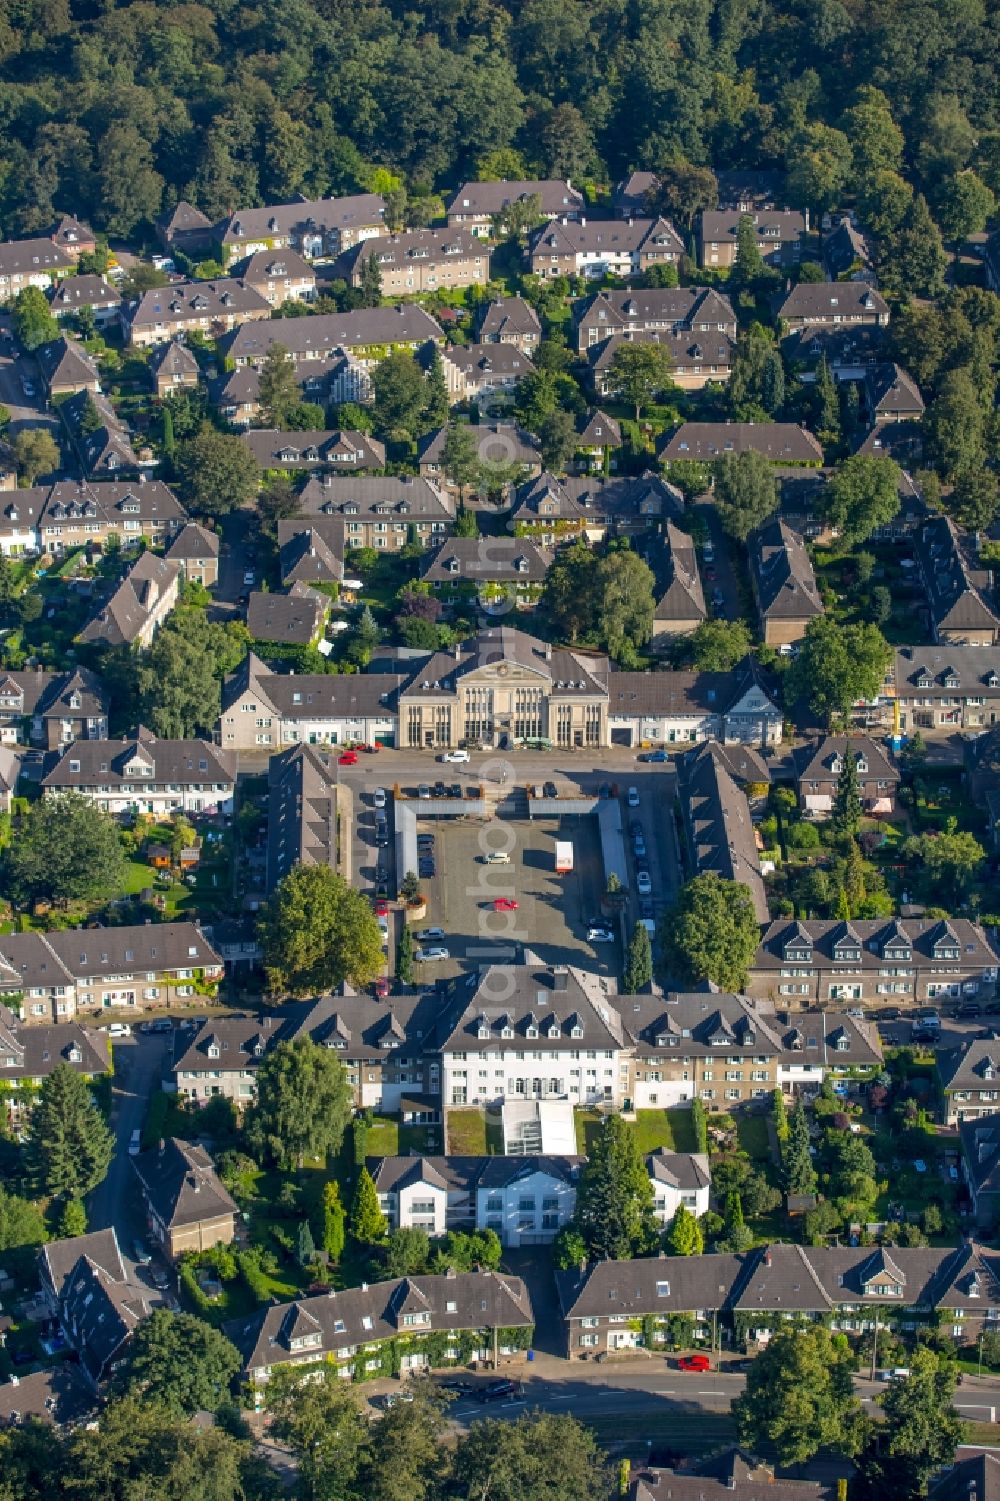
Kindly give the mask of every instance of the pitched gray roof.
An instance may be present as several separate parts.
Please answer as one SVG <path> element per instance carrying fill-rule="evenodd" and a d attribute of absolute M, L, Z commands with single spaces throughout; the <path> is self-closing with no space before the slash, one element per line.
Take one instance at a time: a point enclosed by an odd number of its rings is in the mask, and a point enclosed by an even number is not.
<path fill-rule="evenodd" d="M 337 773 L 328 754 L 307 745 L 297 745 L 271 757 L 268 772 L 267 888 L 270 892 L 295 864 L 337 866 Z"/>
<path fill-rule="evenodd" d="M 781 519 L 773 518 L 753 534 L 748 541 L 749 562 L 752 570 L 760 613 L 764 619 L 810 619 L 825 613 L 817 588 L 812 564 L 801 535 Z"/>
<path fill-rule="evenodd" d="M 760 240 L 777 246 L 799 241 L 806 232 L 806 221 L 803 212 L 762 208 L 750 213 Z M 703 211 L 700 221 L 700 234 L 703 242 L 736 243 L 742 212 L 738 209 L 731 210 Z"/>
<path fill-rule="evenodd" d="M 552 216 L 578 211 L 584 207 L 583 195 L 567 183 L 557 179 L 528 180 L 468 181 L 461 186 L 446 206 L 447 216 L 466 215 L 491 216 L 499 213 L 512 203 L 538 195 L 541 201 L 541 213 Z"/>
<path fill-rule="evenodd" d="M 296 236 L 307 230 L 323 233 L 381 226 L 384 220 L 385 202 L 379 194 L 365 193 L 335 198 L 306 200 L 239 209 L 223 222 L 221 229 L 221 241 L 225 246 L 278 237 Z"/>
<path fill-rule="evenodd" d="M 514 344 L 486 343 L 448 346 L 443 352 L 443 359 L 452 364 L 465 375 L 467 380 L 487 381 L 492 376 L 515 376 L 519 379 L 533 372 L 534 367 L 528 355 Z"/>
<path fill-rule="evenodd" d="M 217 533 L 198 523 L 189 522 L 179 532 L 167 550 L 166 557 L 173 561 L 218 557 L 220 550 L 220 539 Z"/>
<path fill-rule="evenodd" d="M 707 617 L 707 609 L 692 536 L 675 526 L 668 520 L 663 532 L 664 556 L 662 563 L 662 588 L 654 612 L 654 621 L 701 621 Z"/>
<path fill-rule="evenodd" d="M 300 515 L 304 517 L 341 516 L 352 520 L 393 513 L 394 519 L 432 520 L 453 521 L 453 507 L 432 481 L 422 477 L 389 475 L 343 475 L 328 473 L 310 479 L 300 493 Z"/>
<path fill-rule="evenodd" d="M 724 880 L 736 880 L 749 888 L 758 922 L 769 921 L 769 913 L 749 805 L 743 792 L 739 789 L 711 742 L 679 758 L 679 792 L 690 845 L 698 873 L 715 872 Z"/>
<path fill-rule="evenodd" d="M 968 559 L 963 538 L 949 516 L 934 516 L 925 521 L 916 539 L 916 549 L 923 575 L 936 631 L 989 630 L 1000 633 L 1000 621 L 987 604 L 982 591 L 986 576 L 975 572 Z"/>
<path fill-rule="evenodd" d="M 801 281 L 786 294 L 781 294 L 775 301 L 776 316 L 786 321 L 796 320 L 838 322 L 849 319 L 887 319 L 889 315 L 888 304 L 877 290 L 864 282 L 811 282 Z"/>
<path fill-rule="evenodd" d="M 900 772 L 881 746 L 870 737 L 862 734 L 846 735 L 826 735 L 799 748 L 795 754 L 796 777 L 801 783 L 807 780 L 837 784 L 840 773 L 834 770 L 834 763 L 843 759 L 849 748 L 856 762 L 861 758 L 867 765 L 867 771 L 858 771 L 861 781 L 873 780 L 884 781 L 893 786 L 900 781 Z"/>
<path fill-rule="evenodd" d="M 552 562 L 552 554 L 527 539 L 489 536 L 473 538 L 451 537 L 424 558 L 421 576 L 429 582 L 469 582 L 477 584 L 501 583 L 542 585 Z"/>
<path fill-rule="evenodd" d="M 624 1034 L 618 1012 L 600 997 L 604 994 L 594 984 L 595 978 L 574 967 L 563 968 L 524 963 L 519 965 L 490 966 L 480 971 L 462 975 L 445 987 L 445 1002 L 437 1032 L 437 1045 L 442 1052 L 476 1049 L 484 1038 L 489 1049 L 504 1054 L 524 1049 L 529 1039 L 532 1051 L 563 1052 L 576 1026 L 584 1048 L 617 1049 L 624 1047 Z"/>
<path fill-rule="evenodd" d="M 288 593 L 254 591 L 250 593 L 247 608 L 247 624 L 251 637 L 258 641 L 307 645 L 316 636 L 330 607 L 329 599 L 304 583 L 298 582 L 292 585 Z"/>
<path fill-rule="evenodd" d="M 223 278 L 213 282 L 203 281 L 177 282 L 147 291 L 136 301 L 128 304 L 125 315 L 128 324 L 134 329 L 150 328 L 160 323 L 196 322 L 213 318 L 225 320 L 240 312 L 270 313 L 270 304 L 255 289 L 234 278 Z"/>
<path fill-rule="evenodd" d="M 80 633 L 80 641 L 113 645 L 130 644 L 137 639 L 150 617 L 178 578 L 181 565 L 146 551 L 128 572 L 116 591 Z"/>
<path fill-rule="evenodd" d="M 686 422 L 658 445 L 659 458 L 668 460 L 683 459 L 711 460 L 728 453 L 738 454 L 751 450 L 761 453 L 775 463 L 822 463 L 823 451 L 817 439 L 803 427 L 790 423 Z"/>
<path fill-rule="evenodd" d="M 35 275 L 45 272 L 54 274 L 71 269 L 76 263 L 75 257 L 46 237 L 0 243 L 0 279 L 9 277 Z"/>
<path fill-rule="evenodd" d="M 15 1084 L 48 1076 L 59 1064 L 65 1064 L 86 1077 L 107 1073 L 111 1066 L 106 1033 L 74 1022 L 22 1025 L 5 1006 L 0 1006 L 0 1079 Z M 0 978 L 6 980 L 5 968 L 0 968 Z M 60 977 L 52 975 L 53 984 Z"/>
<path fill-rule="evenodd" d="M 384 444 L 360 432 L 352 430 L 326 430 L 292 431 L 251 428 L 240 435 L 263 469 L 305 469 L 329 465 L 339 471 L 384 468 L 386 457 Z"/>
<path fill-rule="evenodd" d="M 519 296 L 496 299 L 487 305 L 479 330 L 479 340 L 489 342 L 516 335 L 541 337 L 541 325 L 533 307 Z"/>
<path fill-rule="evenodd" d="M 54 386 L 88 388 L 99 385 L 99 373 L 93 359 L 79 342 L 66 336 L 62 336 L 42 345 L 35 351 L 44 381 L 50 389 Z"/>
<path fill-rule="evenodd" d="M 130 769 L 137 764 L 150 768 L 149 781 L 155 784 L 169 783 L 184 787 L 209 783 L 223 783 L 230 790 L 235 783 L 236 755 L 199 739 L 158 739 L 140 726 L 135 738 L 119 740 L 78 740 L 64 750 L 56 764 L 41 780 L 44 789 L 70 790 L 105 785 L 115 790 L 120 784 L 134 782 L 136 774 Z"/>
<path fill-rule="evenodd" d="M 155 350 L 150 361 L 150 367 L 155 376 L 162 374 L 175 379 L 186 377 L 199 378 L 200 370 L 197 360 L 191 350 L 177 339 L 173 339 Z"/>
<path fill-rule="evenodd" d="M 211 1157 L 201 1146 L 171 1137 L 154 1149 L 135 1156 L 131 1160 L 148 1202 L 160 1221 L 169 1228 L 178 1228 L 235 1214 L 237 1206 L 217 1175 Z"/>
<path fill-rule="evenodd" d="M 926 408 L 917 384 L 909 374 L 893 361 L 879 365 L 869 373 L 867 383 L 867 399 L 869 408 L 874 415 L 888 417 L 895 421 L 905 418 L 920 418 Z"/>
<path fill-rule="evenodd" d="M 262 362 L 273 343 L 280 343 L 297 359 L 329 359 L 334 352 L 372 345 L 401 344 L 421 345 L 431 340 L 440 341 L 445 337 L 438 323 L 416 303 L 403 303 L 398 305 L 364 309 L 343 313 L 311 315 L 243 324 L 227 337 L 226 354 L 237 362 Z"/>
<path fill-rule="evenodd" d="M 460 431 L 470 434 L 474 442 L 477 458 L 482 462 L 540 464 L 540 454 L 537 441 L 532 435 L 514 424 L 494 423 L 460 424 Z M 450 426 L 442 426 L 420 440 L 419 461 L 421 466 L 440 464 Z"/>

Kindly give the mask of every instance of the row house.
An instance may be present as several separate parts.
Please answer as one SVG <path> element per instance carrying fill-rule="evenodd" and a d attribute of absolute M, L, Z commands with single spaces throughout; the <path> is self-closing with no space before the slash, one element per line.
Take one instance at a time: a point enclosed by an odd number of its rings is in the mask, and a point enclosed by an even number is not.
<path fill-rule="evenodd" d="M 186 389 L 193 390 L 199 385 L 201 373 L 197 359 L 191 349 L 179 339 L 173 339 L 168 343 L 155 347 L 150 357 L 149 368 L 150 379 L 157 396 L 161 399 Z"/>
<path fill-rule="evenodd" d="M 866 813 L 875 817 L 892 813 L 895 806 L 895 794 L 901 779 L 899 770 L 882 747 L 867 735 L 827 735 L 821 739 L 799 747 L 793 754 L 794 773 L 801 811 L 806 818 L 825 819 L 833 813 L 838 787 L 848 758 L 853 758 L 861 804 Z"/>
<path fill-rule="evenodd" d="M 142 543 L 150 547 L 167 545 L 180 531 L 187 521 L 187 514 L 171 489 L 160 481 L 144 480 L 135 484 L 110 481 L 62 481 L 24 493 L 33 497 L 44 492 L 36 526 L 37 538 L 36 551 L 57 556 L 80 546 L 105 548 L 108 544 L 128 548 Z"/>
<path fill-rule="evenodd" d="M 675 637 L 692 633 L 708 616 L 693 538 L 668 520 L 662 531 L 663 551 L 655 554 L 658 576 L 657 585 L 657 599 L 653 614 L 652 643 L 654 651 L 668 647 Z"/>
<path fill-rule="evenodd" d="M 778 919 L 766 927 L 748 974 L 747 994 L 783 1005 L 809 1006 L 851 1001 L 866 1006 L 893 1004 L 905 1006 L 995 994 L 999 962 L 981 925 L 965 918 L 937 919 L 890 918 L 827 921 Z"/>
<path fill-rule="evenodd" d="M 677 793 L 684 827 L 688 862 L 693 875 L 716 874 L 722 881 L 736 881 L 746 886 L 751 895 L 757 920 L 763 924 L 770 916 L 760 863 L 756 834 L 747 797 L 732 775 L 723 749 L 713 743 L 707 743 L 679 757 Z"/>
<path fill-rule="evenodd" d="M 366 193 L 334 198 L 311 200 L 303 199 L 290 203 L 239 209 L 214 228 L 213 237 L 218 245 L 223 263 L 260 252 L 291 249 L 311 260 L 336 256 L 360 241 L 385 234 L 385 201 L 379 194 Z"/>
<path fill-rule="evenodd" d="M 519 610 L 532 609 L 536 605 L 554 556 L 524 538 L 496 537 L 461 538 L 452 536 L 424 558 L 421 578 L 443 597 L 476 595 L 480 609 L 488 613 L 508 608 L 511 603 Z"/>
<path fill-rule="evenodd" d="M 926 590 L 933 637 L 936 643 L 995 646 L 1000 638 L 1000 621 L 987 599 L 992 592 L 993 580 L 991 570 L 978 567 L 970 555 L 968 545 L 951 518 L 939 515 L 927 518 L 915 538 L 915 551 Z"/>
<path fill-rule="evenodd" d="M 264 296 L 238 279 L 225 278 L 215 282 L 200 281 L 178 282 L 148 291 L 135 301 L 125 304 L 121 314 L 126 343 L 133 347 L 155 346 L 196 330 L 215 339 L 248 322 L 270 318 L 271 305 Z"/>
<path fill-rule="evenodd" d="M 138 1278 L 137 1270 L 123 1257 L 114 1228 L 49 1243 L 38 1253 L 41 1297 L 51 1317 L 56 1320 L 69 1347 L 75 1354 L 80 1372 L 95 1392 L 124 1368 L 135 1329 L 156 1307 L 166 1307 L 166 1301 Z"/>
<path fill-rule="evenodd" d="M 69 276 L 57 282 L 51 290 L 50 303 L 53 315 L 59 320 L 69 316 L 79 316 L 86 311 L 92 316 L 96 327 L 102 330 L 118 322 L 122 301 L 120 293 L 100 275 L 94 274 Z"/>
<path fill-rule="evenodd" d="M 783 422 L 741 423 L 727 422 L 685 422 L 674 432 L 659 440 L 657 450 L 659 458 L 664 462 L 680 459 L 710 462 L 730 454 L 737 456 L 748 451 L 759 452 L 773 464 L 786 466 L 803 465 L 821 467 L 823 463 L 823 450 L 817 439 L 801 425 Z"/>
<path fill-rule="evenodd" d="M 3 1087 L 3 1115 L 8 1129 L 16 1131 L 25 1121 L 35 1101 L 38 1089 L 55 1068 L 64 1065 L 89 1082 L 110 1072 L 112 1068 L 106 1031 L 86 1027 L 73 1020 L 25 1026 L 7 1005 L 0 1004 L 0 1083 Z"/>
<path fill-rule="evenodd" d="M 345 253 L 333 269 L 334 274 L 343 274 L 351 287 L 362 287 L 368 264 L 372 261 L 378 266 L 382 296 L 412 295 L 446 289 L 483 286 L 490 280 L 491 252 L 480 238 L 465 230 L 448 228 L 413 230 L 361 243 Z"/>
<path fill-rule="evenodd" d="M 963 1345 L 1000 1321 L 1000 1264 L 995 1252 L 971 1242 L 949 1247 L 807 1247 L 774 1243 L 740 1255 L 718 1253 L 686 1258 L 662 1257 L 623 1262 L 603 1261 L 556 1275 L 564 1323 L 566 1355 L 573 1360 L 603 1351 L 627 1353 L 650 1340 L 654 1349 L 669 1342 L 669 1322 L 678 1318 L 694 1328 L 694 1340 L 714 1343 L 720 1337 L 752 1352 L 764 1347 L 774 1331 L 786 1324 L 821 1320 L 853 1338 L 879 1327 L 910 1332 L 924 1325 L 936 1328 Z"/>
<path fill-rule="evenodd" d="M 532 274 L 548 279 L 580 276 L 600 280 L 607 276 L 626 278 L 641 274 L 659 265 L 678 265 L 685 252 L 684 242 L 667 219 L 580 220 L 553 220 L 537 231 L 530 241 L 527 257 Z"/>
<path fill-rule="evenodd" d="M 317 288 L 316 273 L 311 265 L 296 252 L 286 248 L 280 251 L 258 250 L 240 267 L 240 281 L 263 299 L 273 308 L 279 308 L 289 300 L 308 302 L 315 299 Z"/>
<path fill-rule="evenodd" d="M 365 368 L 372 367 L 393 352 L 415 353 L 429 343 L 443 344 L 445 336 L 436 320 L 415 302 L 360 309 L 344 313 L 312 314 L 300 318 L 273 320 L 263 323 L 244 323 L 226 340 L 225 353 L 237 369 L 250 365 L 261 368 L 273 343 L 285 347 L 296 365 L 305 362 L 336 362 L 349 354 Z"/>
<path fill-rule="evenodd" d="M 488 303 L 483 313 L 478 332 L 479 341 L 485 343 L 511 343 L 530 355 L 541 341 L 542 334 L 540 321 L 533 307 L 522 296 L 511 296 L 497 299 Z"/>
<path fill-rule="evenodd" d="M 585 209 L 584 196 L 567 181 L 545 179 L 541 180 L 468 181 L 460 187 L 445 208 L 449 229 L 463 229 L 484 240 L 493 237 L 495 220 L 503 215 L 515 205 L 531 205 L 536 208 L 539 219 L 576 219 Z"/>
<path fill-rule="evenodd" d="M 64 247 L 58 246 L 49 238 L 41 237 L 0 244 L 0 302 L 12 302 L 26 287 L 36 287 L 45 291 L 62 278 L 73 274 L 77 259 Z"/>
<path fill-rule="evenodd" d="M 774 298 L 773 313 L 789 333 L 816 326 L 836 327 L 842 324 L 888 326 L 890 314 L 888 305 L 878 290 L 863 282 L 802 282 Z"/>
<path fill-rule="evenodd" d="M 383 475 L 343 476 L 330 471 L 309 479 L 300 494 L 298 521 L 340 521 L 343 526 L 344 547 L 348 551 L 365 548 L 395 552 L 415 541 L 426 547 L 438 544 L 451 532 L 454 522 L 454 503 L 430 480 L 422 477 Z M 378 449 L 372 447 L 371 454 L 377 456 Z"/>
<path fill-rule="evenodd" d="M 276 750 L 294 744 L 331 745 L 397 744 L 397 694 L 405 678 L 388 673 L 343 675 L 274 673 L 251 650 L 224 685 L 217 741 L 227 751 L 258 749 Z"/>
<path fill-rule="evenodd" d="M 670 383 L 682 389 L 700 390 L 710 382 L 723 383 L 729 381 L 736 347 L 735 342 L 728 334 L 715 332 L 704 335 L 680 332 L 637 331 L 630 335 L 614 335 L 603 344 L 587 351 L 591 379 L 598 396 L 618 395 L 614 377 L 614 359 L 623 343 L 650 343 L 662 346 L 667 352 L 670 362 Z"/>
<path fill-rule="evenodd" d="M 737 779 L 746 782 L 768 782 L 771 776 L 766 763 L 751 748 L 781 745 L 783 730 L 783 713 L 776 693 L 766 687 L 749 657 L 731 673 L 682 671 L 631 672 L 614 670 L 608 677 L 608 721 L 610 746 L 684 747 L 710 741 L 739 746 L 746 751 L 747 766 Z"/>
<path fill-rule="evenodd" d="M 528 536 L 545 546 L 557 545 L 580 536 L 593 543 L 602 541 L 608 533 L 644 532 L 667 519 L 681 521 L 684 511 L 683 494 L 660 475 L 650 471 L 634 477 L 603 477 L 591 475 L 557 477 L 547 471 L 517 488 L 507 525 L 515 534 Z"/>
<path fill-rule="evenodd" d="M 64 749 L 56 762 L 42 777 L 41 788 L 46 797 L 73 792 L 88 798 L 104 811 L 118 816 L 142 813 L 166 818 L 175 814 L 231 814 L 236 777 L 236 756 L 205 741 L 158 739 L 141 727 L 133 740 L 80 740 Z"/>
<path fill-rule="evenodd" d="M 509 398 L 523 379 L 535 371 L 531 359 L 514 344 L 499 344 L 449 345 L 443 352 L 444 373 L 450 400 L 454 404 L 465 401 L 489 401 L 499 398 Z"/>
<path fill-rule="evenodd" d="M 243 1356 L 243 1376 L 253 1391 L 258 1410 L 266 1404 L 266 1386 L 273 1372 L 285 1367 L 324 1364 L 345 1380 L 365 1380 L 397 1370 L 404 1377 L 434 1365 L 523 1357 L 535 1321 L 527 1288 L 520 1279 L 500 1272 L 481 1271 L 410 1277 L 301 1298 L 291 1303 L 273 1304 L 226 1330 Z M 398 1368 L 383 1347 L 391 1342 L 398 1352 Z M 423 1349 L 423 1340 L 436 1335 L 435 1345 Z"/>
<path fill-rule="evenodd" d="M 305 430 L 285 431 L 274 429 L 252 428 L 242 434 L 242 439 L 264 472 L 328 469 L 335 472 L 352 473 L 368 470 L 385 469 L 386 453 L 384 445 L 377 440 L 355 430 Z"/>
<path fill-rule="evenodd" d="M 653 335 L 693 334 L 705 337 L 720 333 L 735 341 L 737 330 L 736 316 L 728 296 L 712 288 L 696 287 L 603 290 L 573 303 L 572 310 L 578 353 L 583 354 L 615 337 L 630 339 L 646 334 Z"/>
<path fill-rule="evenodd" d="M 113 646 L 130 645 L 146 648 L 177 603 L 182 573 L 182 565 L 146 551 L 129 570 L 116 590 L 81 631 L 77 639 L 82 643 L 97 646 Z"/>
<path fill-rule="evenodd" d="M 197 986 L 211 985 L 223 976 L 222 961 L 195 922 L 167 923 L 3 935 L 0 939 L 0 994 L 23 1021 L 31 1023 L 62 1022 L 81 1013 L 96 1013 L 112 1008 L 175 1004 L 198 993 Z"/>
<path fill-rule="evenodd" d="M 787 646 L 802 640 L 811 622 L 824 613 L 811 560 L 802 536 L 780 518 L 773 518 L 751 535 L 747 543 L 750 577 L 763 638 L 768 645 Z"/>
<path fill-rule="evenodd" d="M 107 734 L 109 695 L 101 679 L 86 668 L 75 668 L 64 672 L 29 671 L 0 673 L 0 744 L 9 745 L 31 742 L 53 750 L 79 739 L 103 739 Z"/>
<path fill-rule="evenodd" d="M 938 1085 L 943 1101 L 943 1123 L 949 1127 L 994 1116 L 1000 1107 L 1000 1041 L 994 1033 L 986 1037 L 973 1037 L 953 1049 L 938 1051 L 935 1056 Z"/>
<path fill-rule="evenodd" d="M 236 1204 L 216 1173 L 212 1159 L 202 1146 L 173 1137 L 159 1141 L 157 1148 L 130 1158 L 139 1183 L 149 1232 L 168 1260 L 175 1262 L 186 1253 L 199 1253 L 220 1245 L 230 1245 L 235 1237 Z"/>
<path fill-rule="evenodd" d="M 784 269 L 795 268 L 801 262 L 804 239 L 809 229 L 808 214 L 802 212 L 762 208 L 750 210 L 746 215 L 739 209 L 703 211 L 699 218 L 697 232 L 699 266 L 707 268 L 727 268 L 735 265 L 741 219 L 748 217 L 753 227 L 758 250 L 766 264 Z"/>
<path fill-rule="evenodd" d="M 185 579 L 209 588 L 217 583 L 219 574 L 220 539 L 219 534 L 198 523 L 188 522 L 181 529 L 167 548 L 166 561 L 179 566 Z"/>
<path fill-rule="evenodd" d="M 485 467 L 519 465 L 523 478 L 536 478 L 542 471 L 541 455 L 536 438 L 516 425 L 493 422 L 461 425 L 460 431 L 472 441 L 477 463 Z M 446 426 L 436 429 L 420 441 L 418 465 L 420 477 L 450 494 L 456 494 L 466 487 L 452 483 L 443 466 L 443 456 L 451 428 Z"/>

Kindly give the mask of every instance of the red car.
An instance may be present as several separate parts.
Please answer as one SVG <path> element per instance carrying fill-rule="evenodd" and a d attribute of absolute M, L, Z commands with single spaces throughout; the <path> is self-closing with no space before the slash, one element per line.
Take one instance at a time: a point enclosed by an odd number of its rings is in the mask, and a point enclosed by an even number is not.
<path fill-rule="evenodd" d="M 380 899 L 375 901 L 374 906 L 375 915 L 380 917 L 387 916 L 389 911 L 388 904 L 385 900 Z"/>
<path fill-rule="evenodd" d="M 496 912 L 517 911 L 519 905 L 517 900 L 508 898 L 498 898 L 493 901 L 493 910 Z"/>
<path fill-rule="evenodd" d="M 375 981 L 374 988 L 376 997 L 382 999 L 386 998 L 389 993 L 389 980 L 387 976 L 380 976 Z"/>
<path fill-rule="evenodd" d="M 682 1357 L 677 1361 L 677 1368 L 682 1371 L 703 1373 L 711 1370 L 711 1364 L 708 1356 L 701 1354 L 695 1354 Z"/>
<path fill-rule="evenodd" d="M 338 758 L 338 764 L 344 766 L 348 766 L 357 764 L 358 760 L 357 752 L 350 750 L 345 750 Z"/>

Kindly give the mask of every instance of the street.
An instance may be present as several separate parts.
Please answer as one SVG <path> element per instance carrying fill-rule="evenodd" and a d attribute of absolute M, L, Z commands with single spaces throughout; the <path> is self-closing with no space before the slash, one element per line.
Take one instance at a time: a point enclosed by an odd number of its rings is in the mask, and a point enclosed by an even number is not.
<path fill-rule="evenodd" d="M 145 1226 L 128 1148 L 133 1130 L 142 1128 L 151 1095 L 158 1087 L 170 1040 L 169 1036 L 136 1033 L 132 1037 L 116 1038 L 112 1044 L 114 1065 L 113 1098 L 110 1124 L 115 1136 L 115 1153 L 107 1177 L 90 1195 L 87 1204 L 88 1229 L 95 1230 L 114 1227 L 123 1255 L 132 1263 L 132 1243 L 145 1232 Z"/>
<path fill-rule="evenodd" d="M 41 377 L 37 363 L 31 355 L 17 353 L 18 347 L 10 334 L 10 316 L 1 316 L 0 321 L 0 403 L 10 412 L 11 420 L 7 433 L 10 438 L 16 437 L 18 432 L 29 427 L 48 427 L 59 441 L 58 423 L 55 416 L 43 409 L 44 395 Z M 22 381 L 28 381 L 35 394 L 29 397 L 24 390 Z"/>

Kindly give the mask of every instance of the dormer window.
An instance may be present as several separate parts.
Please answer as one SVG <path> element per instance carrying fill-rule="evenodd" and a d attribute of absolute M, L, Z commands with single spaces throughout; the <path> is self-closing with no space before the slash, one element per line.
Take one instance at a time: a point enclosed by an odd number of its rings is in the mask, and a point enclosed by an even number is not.
<path fill-rule="evenodd" d="M 547 1032 L 547 1036 L 551 1039 L 557 1039 L 561 1037 L 561 1030 L 559 1024 L 554 1022 L 549 1025 Z"/>
<path fill-rule="evenodd" d="M 867 761 L 863 756 L 858 756 L 856 762 L 856 768 L 859 774 L 867 774 L 869 768 Z"/>
<path fill-rule="evenodd" d="M 537 1025 L 533 1023 L 529 1023 L 526 1029 L 526 1036 L 530 1039 L 537 1039 L 539 1035 L 539 1031 Z"/>
<path fill-rule="evenodd" d="M 838 776 L 843 770 L 843 763 L 842 758 L 837 754 L 833 759 L 831 765 L 831 771 Z"/>

